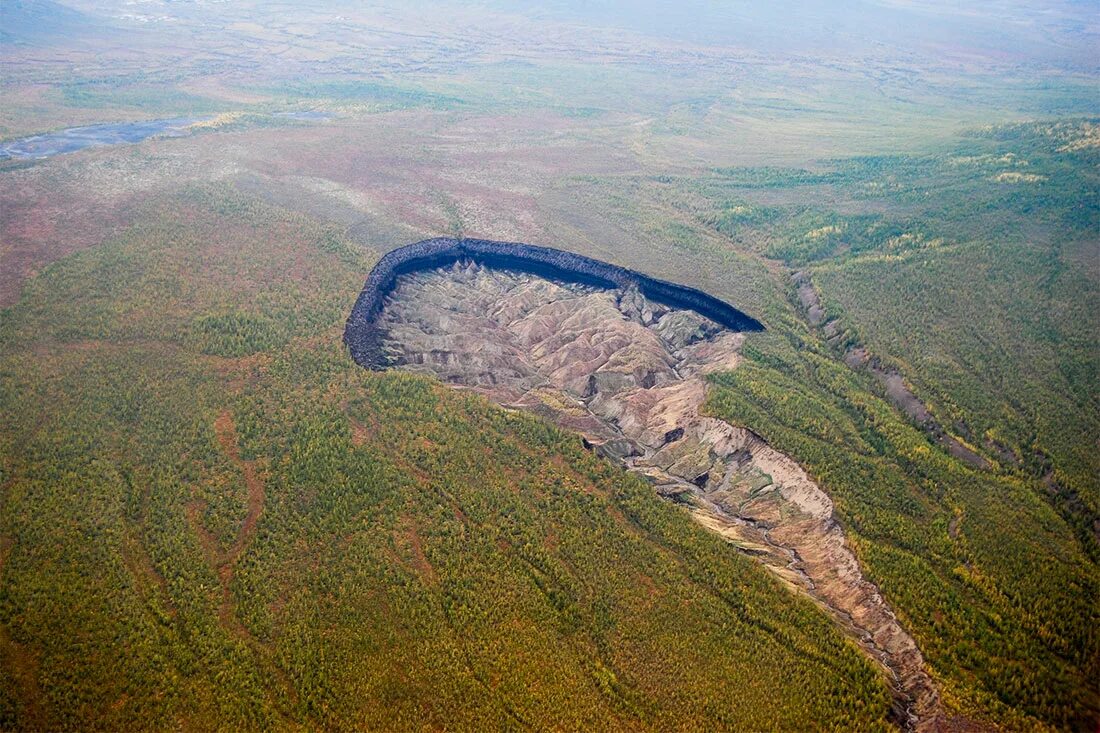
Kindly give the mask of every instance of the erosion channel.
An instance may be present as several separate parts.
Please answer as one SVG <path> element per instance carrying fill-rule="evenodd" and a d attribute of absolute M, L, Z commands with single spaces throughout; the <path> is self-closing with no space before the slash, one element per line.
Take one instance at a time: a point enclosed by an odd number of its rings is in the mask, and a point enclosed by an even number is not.
<path fill-rule="evenodd" d="M 648 479 L 660 495 L 688 506 L 695 519 L 765 565 L 782 581 L 817 602 L 886 670 L 895 692 L 897 721 L 914 730 L 936 730 L 944 721 L 937 690 L 925 669 L 922 655 L 873 584 L 866 580 L 834 516 L 833 502 L 796 463 L 750 431 L 702 414 L 709 371 L 737 369 L 745 330 L 761 330 L 759 323 L 710 295 L 557 250 L 491 242 L 439 238 L 393 251 L 379 262 L 349 319 L 345 339 L 357 363 L 372 369 L 391 367 L 433 375 L 451 385 L 477 390 L 503 406 L 531 411 L 583 436 L 592 447 Z M 535 261 L 524 261 L 516 246 L 537 252 Z"/>

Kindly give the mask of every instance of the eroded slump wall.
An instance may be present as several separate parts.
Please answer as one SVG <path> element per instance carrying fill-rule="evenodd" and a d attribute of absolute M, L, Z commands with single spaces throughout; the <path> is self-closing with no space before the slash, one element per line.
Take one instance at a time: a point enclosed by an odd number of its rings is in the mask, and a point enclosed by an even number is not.
<path fill-rule="evenodd" d="M 818 601 L 870 656 L 884 664 L 895 692 L 894 721 L 917 731 L 936 730 L 943 720 L 938 693 L 914 640 L 904 630 L 877 588 L 866 579 L 836 520 L 831 499 L 797 464 L 751 432 L 705 414 L 708 372 L 737 369 L 744 336 L 694 312 L 651 302 L 635 287 L 608 289 L 549 280 L 537 275 L 464 260 L 399 275 L 376 318 L 382 348 L 391 367 L 433 376 L 445 383 L 478 391 L 499 404 L 529 411 L 582 436 L 591 447 L 651 481 L 656 491 L 688 506 L 697 521 L 756 559 L 792 588 Z"/>
<path fill-rule="evenodd" d="M 492 267 L 533 274 L 550 280 L 579 283 L 605 289 L 636 289 L 649 300 L 674 308 L 691 310 L 733 331 L 759 331 L 765 329 L 760 322 L 728 304 L 699 290 L 650 277 L 638 272 L 570 252 L 520 243 L 473 239 L 435 238 L 408 245 L 392 251 L 382 257 L 371 272 L 346 324 L 344 340 L 354 360 L 365 368 L 377 370 L 388 366 L 383 348 L 383 334 L 377 322 L 387 296 L 401 274 L 433 269 L 467 259 Z"/>

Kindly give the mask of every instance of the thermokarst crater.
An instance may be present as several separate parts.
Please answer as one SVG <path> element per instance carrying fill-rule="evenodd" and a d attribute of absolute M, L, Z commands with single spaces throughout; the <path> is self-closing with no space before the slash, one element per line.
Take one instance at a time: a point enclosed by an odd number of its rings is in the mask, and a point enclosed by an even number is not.
<path fill-rule="evenodd" d="M 934 730 L 944 722 L 938 692 L 927 673 L 921 653 L 873 584 L 866 580 L 835 518 L 832 499 L 791 459 L 750 431 L 703 414 L 708 372 L 737 369 L 745 331 L 762 330 L 762 324 L 710 295 L 605 263 L 553 249 L 479 240 L 433 239 L 392 251 L 376 265 L 348 321 L 344 339 L 357 363 L 371 369 L 395 368 L 433 375 L 450 385 L 476 390 L 504 407 L 528 410 L 580 435 L 595 449 L 649 480 L 659 494 L 686 505 L 698 522 L 762 563 L 786 584 L 817 602 L 889 673 L 895 691 L 897 720 L 909 729 Z"/>

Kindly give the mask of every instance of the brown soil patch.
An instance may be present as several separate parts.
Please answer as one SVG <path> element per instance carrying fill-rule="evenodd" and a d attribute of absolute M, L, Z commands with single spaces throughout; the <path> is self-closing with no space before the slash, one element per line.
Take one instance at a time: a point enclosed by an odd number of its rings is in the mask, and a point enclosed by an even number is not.
<path fill-rule="evenodd" d="M 233 544 L 227 552 L 223 564 L 230 566 L 234 565 L 255 534 L 255 529 L 265 504 L 265 491 L 264 484 L 256 470 L 255 461 L 246 461 L 240 457 L 234 423 L 230 411 L 224 411 L 215 422 L 214 427 L 219 444 L 227 455 L 241 470 L 244 476 L 248 492 L 246 517 Z"/>
<path fill-rule="evenodd" d="M 236 564 L 253 539 L 258 521 L 263 511 L 265 500 L 265 487 L 254 461 L 244 460 L 240 455 L 234 421 L 230 412 L 225 409 L 215 421 L 214 426 L 216 440 L 225 454 L 242 471 L 248 491 L 246 515 L 234 541 L 226 551 L 222 552 L 215 537 L 207 530 L 202 521 L 202 514 L 205 509 L 205 502 L 197 500 L 188 503 L 186 509 L 190 524 L 198 537 L 208 561 L 216 572 L 221 586 L 222 600 L 219 609 L 219 620 L 224 627 L 238 637 L 251 639 L 251 633 L 237 620 L 235 600 L 231 591 L 231 585 Z"/>
<path fill-rule="evenodd" d="M 426 583 L 432 585 L 436 584 L 438 577 L 434 568 L 424 553 L 422 541 L 415 522 L 412 518 L 406 515 L 401 518 L 398 529 L 394 533 L 394 546 L 403 560 L 403 564 L 410 565 Z"/>
<path fill-rule="evenodd" d="M 156 569 L 144 545 L 139 538 L 131 534 L 124 540 L 122 548 L 122 557 L 125 565 L 137 584 L 140 593 L 145 594 L 151 589 L 159 599 L 165 611 L 171 618 L 175 618 L 177 611 L 171 599 L 167 584 L 164 578 Z"/>
<path fill-rule="evenodd" d="M 655 598 L 662 594 L 659 590 L 651 577 L 644 573 L 639 573 L 635 576 L 638 583 L 638 587 L 643 588 L 650 599 Z"/>
<path fill-rule="evenodd" d="M 350 419 L 352 431 L 352 444 L 357 447 L 361 447 L 369 442 L 372 434 L 371 430 L 356 420 Z"/>
<path fill-rule="evenodd" d="M 16 692 L 19 701 L 22 705 L 21 726 L 26 730 L 48 730 L 43 694 L 38 682 L 38 663 L 32 653 L 22 645 L 14 641 L 3 626 L 0 626 L 0 667 Z"/>
<path fill-rule="evenodd" d="M 185 509 L 190 526 L 197 536 L 208 562 L 215 568 L 219 565 L 220 550 L 216 539 L 207 529 L 202 520 L 202 516 L 206 508 L 206 502 L 200 499 L 195 499 L 186 504 Z"/>

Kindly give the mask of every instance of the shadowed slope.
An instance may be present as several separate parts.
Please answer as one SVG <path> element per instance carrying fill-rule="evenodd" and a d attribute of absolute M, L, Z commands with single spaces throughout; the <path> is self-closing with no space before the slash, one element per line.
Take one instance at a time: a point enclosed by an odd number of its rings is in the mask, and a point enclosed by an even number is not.
<path fill-rule="evenodd" d="M 382 335 L 377 323 L 386 296 L 392 289 L 399 275 L 439 267 L 466 258 L 490 267 L 535 274 L 551 280 L 580 283 L 601 288 L 634 288 L 652 301 L 675 308 L 692 310 L 734 331 L 758 331 L 764 328 L 760 322 L 722 301 L 698 290 L 653 278 L 631 270 L 569 252 L 524 244 L 472 239 L 436 238 L 419 242 L 391 251 L 380 260 L 370 274 L 347 322 L 344 340 L 356 362 L 367 368 L 377 369 L 386 367 L 382 346 Z"/>

